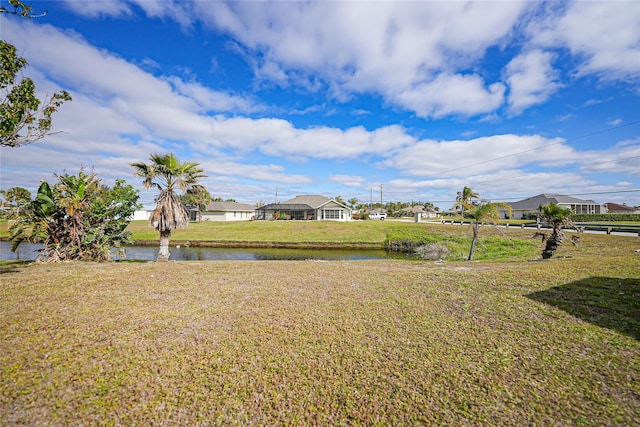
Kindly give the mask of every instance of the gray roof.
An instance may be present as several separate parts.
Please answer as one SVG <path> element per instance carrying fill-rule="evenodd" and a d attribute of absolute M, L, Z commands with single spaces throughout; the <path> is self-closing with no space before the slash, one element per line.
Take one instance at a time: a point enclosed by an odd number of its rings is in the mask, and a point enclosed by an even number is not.
<path fill-rule="evenodd" d="M 538 210 L 539 206 L 551 203 L 555 203 L 559 205 L 592 205 L 597 203 L 591 200 L 584 200 L 569 196 L 554 194 L 539 194 L 539 195 L 508 204 L 515 210 L 528 210 L 533 211 Z"/>
<path fill-rule="evenodd" d="M 248 211 L 253 212 L 255 211 L 255 207 L 251 205 L 247 204 L 243 204 L 234 202 L 210 202 L 206 207 L 205 211 Z"/>
<path fill-rule="evenodd" d="M 324 196 L 320 195 L 299 195 L 281 204 L 292 205 L 298 204 L 301 205 L 307 205 L 315 209 L 320 207 L 330 201 L 330 199 Z"/>
<path fill-rule="evenodd" d="M 271 210 L 280 210 L 278 209 L 293 210 L 317 209 L 326 205 L 330 202 L 333 202 L 348 209 L 345 205 L 334 200 L 321 195 L 300 195 L 286 201 L 266 205 L 259 208 L 260 211 Z"/>

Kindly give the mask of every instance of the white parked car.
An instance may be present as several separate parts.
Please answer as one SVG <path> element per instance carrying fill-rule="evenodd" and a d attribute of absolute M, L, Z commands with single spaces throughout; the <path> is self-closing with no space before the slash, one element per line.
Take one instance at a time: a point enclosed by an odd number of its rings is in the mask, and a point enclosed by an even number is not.
<path fill-rule="evenodd" d="M 387 214 L 385 213 L 371 213 L 368 217 L 372 220 L 385 220 L 387 216 Z"/>

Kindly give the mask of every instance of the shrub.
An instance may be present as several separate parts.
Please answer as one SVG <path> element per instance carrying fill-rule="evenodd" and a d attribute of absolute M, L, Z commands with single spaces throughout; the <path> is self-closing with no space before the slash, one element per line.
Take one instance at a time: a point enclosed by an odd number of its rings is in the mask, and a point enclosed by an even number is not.
<path fill-rule="evenodd" d="M 636 222 L 640 221 L 640 214 L 624 214 L 609 213 L 605 214 L 573 214 L 571 219 L 575 222 L 622 222 L 629 221 Z"/>

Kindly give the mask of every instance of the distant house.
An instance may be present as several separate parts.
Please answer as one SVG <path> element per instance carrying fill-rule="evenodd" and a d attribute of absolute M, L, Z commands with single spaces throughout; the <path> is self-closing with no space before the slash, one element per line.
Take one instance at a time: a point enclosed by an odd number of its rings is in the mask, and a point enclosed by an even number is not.
<path fill-rule="evenodd" d="M 606 213 L 606 207 L 592 200 L 584 200 L 569 196 L 554 194 L 541 194 L 517 202 L 509 203 L 513 211 L 511 217 L 514 219 L 521 219 L 530 213 L 536 213 L 541 205 L 543 206 L 552 203 L 554 203 L 564 208 L 569 208 L 573 213 L 580 214 L 595 214 Z M 506 215 L 505 211 L 501 210 L 501 215 Z"/>
<path fill-rule="evenodd" d="M 139 211 L 135 211 L 132 220 L 136 221 L 139 220 L 149 220 L 149 218 L 153 210 L 137 210 Z"/>
<path fill-rule="evenodd" d="M 623 204 L 611 203 L 605 203 L 605 205 L 609 213 L 624 214 L 640 214 L 640 208 L 629 207 L 629 206 Z"/>
<path fill-rule="evenodd" d="M 202 217 L 202 221 L 243 221 L 250 220 L 255 217 L 255 206 L 233 202 L 211 202 L 206 206 L 205 210 L 201 213 Z M 198 213 L 197 209 L 192 209 L 190 212 L 190 220 L 198 220 Z"/>
<path fill-rule="evenodd" d="M 290 200 L 284 202 L 265 205 L 256 209 L 257 219 L 273 219 L 277 215 L 285 215 L 294 220 L 320 220 L 351 221 L 351 209 L 345 205 L 333 199 L 320 195 L 299 195 Z"/>
<path fill-rule="evenodd" d="M 415 217 L 415 214 L 419 214 L 421 218 L 425 219 L 434 218 L 438 218 L 440 215 L 440 213 L 432 209 L 428 209 L 421 205 L 415 205 L 415 206 L 404 208 L 402 211 L 406 214 L 404 215 Z"/>

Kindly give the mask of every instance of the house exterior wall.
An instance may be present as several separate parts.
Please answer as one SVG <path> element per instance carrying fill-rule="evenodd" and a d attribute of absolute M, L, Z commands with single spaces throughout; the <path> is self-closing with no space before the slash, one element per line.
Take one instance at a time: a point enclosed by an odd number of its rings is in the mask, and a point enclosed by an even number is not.
<path fill-rule="evenodd" d="M 351 221 L 351 210 L 337 203 L 331 201 L 324 205 L 320 208 L 316 210 L 316 219 L 321 220 L 346 221 Z"/>
<path fill-rule="evenodd" d="M 202 221 L 244 221 L 252 219 L 255 214 L 254 212 L 242 211 L 206 211 L 202 213 Z"/>
<path fill-rule="evenodd" d="M 150 216 L 153 211 L 151 210 L 137 210 L 139 211 L 135 211 L 132 220 L 147 220 L 151 217 Z"/>

